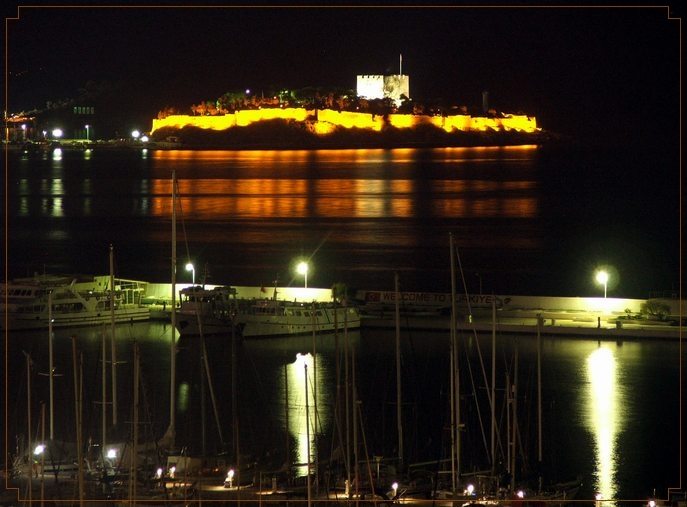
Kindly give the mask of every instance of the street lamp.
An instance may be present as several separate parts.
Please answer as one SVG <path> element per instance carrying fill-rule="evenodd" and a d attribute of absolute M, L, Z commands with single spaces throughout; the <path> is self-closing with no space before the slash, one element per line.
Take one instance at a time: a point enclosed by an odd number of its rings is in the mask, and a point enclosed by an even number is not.
<path fill-rule="evenodd" d="M 302 261 L 297 265 L 297 269 L 296 267 L 298 273 L 304 276 L 304 287 L 307 288 L 307 278 L 309 267 L 307 263 L 308 262 Z"/>
<path fill-rule="evenodd" d="M 607 286 L 609 278 L 608 272 L 604 270 L 601 270 L 597 272 L 596 276 L 596 280 L 598 283 L 603 285 L 604 289 L 604 299 L 606 299 L 607 295 Z"/>
<path fill-rule="evenodd" d="M 89 129 L 90 129 L 90 125 L 88 124 L 85 125 L 86 133 L 86 138 L 88 142 L 90 140 Z"/>
<path fill-rule="evenodd" d="M 55 138 L 61 138 L 63 134 L 63 133 L 62 129 L 58 128 L 57 128 L 53 130 L 52 131 L 52 136 Z"/>
<path fill-rule="evenodd" d="M 195 272 L 194 265 L 190 262 L 188 262 L 185 267 L 186 270 L 192 272 L 192 284 L 195 285 Z"/>

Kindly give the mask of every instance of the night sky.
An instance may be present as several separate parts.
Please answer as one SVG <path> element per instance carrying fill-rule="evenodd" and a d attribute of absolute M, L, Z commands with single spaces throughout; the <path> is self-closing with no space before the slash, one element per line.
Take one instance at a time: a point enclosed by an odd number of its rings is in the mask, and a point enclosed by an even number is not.
<path fill-rule="evenodd" d="M 227 91 L 279 87 L 334 86 L 355 89 L 355 75 L 398 73 L 399 54 L 403 54 L 403 73 L 409 75 L 411 97 L 419 101 L 440 98 L 457 105 L 480 106 L 482 90 L 489 91 L 490 105 L 503 112 L 524 112 L 536 116 L 543 128 L 599 141 L 633 142 L 648 139 L 676 147 L 679 118 L 679 22 L 668 17 L 681 15 L 673 7 L 609 8 L 554 7 L 413 7 L 368 8 L 272 7 L 257 8 L 219 7 L 156 8 L 150 7 L 21 7 L 18 20 L 8 21 L 8 111 L 42 109 L 48 101 L 72 97 L 90 81 L 116 87 L 125 116 L 148 126 L 159 110 L 168 105 L 186 112 L 189 106 L 202 100 L 214 100 Z M 14 17 L 14 11 L 6 5 L 7 16 Z"/>

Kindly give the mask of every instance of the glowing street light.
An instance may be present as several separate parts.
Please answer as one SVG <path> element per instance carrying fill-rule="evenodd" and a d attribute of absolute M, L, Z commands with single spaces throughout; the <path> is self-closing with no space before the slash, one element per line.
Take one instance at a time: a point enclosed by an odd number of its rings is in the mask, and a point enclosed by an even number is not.
<path fill-rule="evenodd" d="M 607 286 L 609 278 L 608 272 L 604 270 L 601 270 L 596 273 L 596 280 L 598 283 L 603 285 L 604 289 L 604 300 L 607 296 Z"/>
<path fill-rule="evenodd" d="M 131 135 L 136 141 L 140 136 L 141 135 L 139 130 L 134 130 L 131 133 Z"/>
<path fill-rule="evenodd" d="M 53 129 L 51 133 L 54 138 L 60 138 L 63 136 L 63 132 L 62 129 L 58 128 L 54 129 Z"/>
<path fill-rule="evenodd" d="M 393 496 L 395 499 L 398 493 L 398 488 L 399 486 L 397 482 L 395 482 L 392 484 Z"/>
<path fill-rule="evenodd" d="M 195 272 L 194 265 L 190 262 L 188 262 L 185 267 L 186 271 L 191 271 L 192 273 L 192 284 L 195 285 Z"/>
<path fill-rule="evenodd" d="M 228 482 L 228 487 L 231 488 L 233 487 L 233 480 L 235 472 L 234 469 L 229 469 L 226 479 Z"/>
<path fill-rule="evenodd" d="M 40 444 L 36 446 L 33 452 L 34 455 L 40 455 L 44 452 L 45 448 L 45 446 L 44 444 Z"/>
<path fill-rule="evenodd" d="M 85 125 L 86 133 L 86 138 L 88 142 L 90 139 L 89 131 L 90 129 L 90 125 L 88 124 Z"/>
<path fill-rule="evenodd" d="M 298 274 L 300 274 L 304 276 L 304 287 L 307 288 L 307 278 L 309 267 L 307 262 L 303 261 L 301 261 L 297 266 L 296 270 Z"/>

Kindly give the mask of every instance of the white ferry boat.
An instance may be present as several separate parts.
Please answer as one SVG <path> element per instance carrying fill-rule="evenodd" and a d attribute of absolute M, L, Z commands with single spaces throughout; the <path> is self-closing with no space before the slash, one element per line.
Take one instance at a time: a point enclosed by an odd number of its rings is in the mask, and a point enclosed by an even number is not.
<path fill-rule="evenodd" d="M 0 309 L 7 317 L 7 331 L 48 328 L 49 319 L 52 318 L 52 327 L 86 326 L 109 323 L 114 316 L 115 323 L 148 320 L 150 316 L 150 310 L 140 304 L 141 295 L 145 290 L 145 282 L 114 278 L 114 291 L 109 290 L 110 276 L 74 277 L 44 275 L 31 278 L 18 279 L 1 285 Z M 112 295 L 114 300 L 114 312 L 110 311 Z M 52 306 L 49 310 L 49 300 Z"/>
<path fill-rule="evenodd" d="M 248 338 L 305 334 L 329 332 L 339 329 L 356 329 L 360 327 L 360 317 L 357 307 L 344 307 L 333 303 L 313 302 L 302 302 L 269 298 L 236 299 L 237 291 L 234 287 L 223 286 L 208 288 L 196 286 L 184 288 L 180 292 L 180 306 L 176 316 L 176 325 L 181 335 L 201 335 L 228 334 L 232 333 L 232 315 L 237 330 L 243 338 Z"/>

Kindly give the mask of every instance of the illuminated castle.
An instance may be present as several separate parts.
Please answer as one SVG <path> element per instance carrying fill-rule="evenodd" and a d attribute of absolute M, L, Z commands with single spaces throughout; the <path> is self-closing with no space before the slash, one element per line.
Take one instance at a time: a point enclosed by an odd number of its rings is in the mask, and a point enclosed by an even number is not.
<path fill-rule="evenodd" d="M 402 103 L 401 96 L 405 95 L 406 98 L 410 98 L 409 87 L 409 75 L 402 75 L 402 54 L 399 57 L 399 73 L 396 75 L 358 75 L 356 91 L 358 96 L 366 99 L 378 99 L 389 98 L 393 100 L 397 107 Z"/>
<path fill-rule="evenodd" d="M 276 104 L 266 102 L 256 108 L 238 109 L 230 112 L 226 111 L 221 114 L 189 115 L 170 114 L 153 120 L 151 134 L 160 128 L 175 128 L 194 127 L 213 130 L 224 130 L 236 127 L 244 127 L 257 122 L 277 119 L 296 122 L 305 126 L 310 132 L 320 135 L 327 135 L 341 128 L 346 129 L 357 128 L 379 132 L 386 128 L 404 129 L 422 126 L 432 126 L 450 133 L 458 131 L 511 131 L 531 133 L 538 131 L 536 118 L 531 116 L 507 114 L 474 117 L 467 114 L 438 115 L 434 114 L 413 114 L 393 112 L 386 114 L 359 111 L 357 107 L 353 110 L 347 110 L 342 105 L 335 109 L 331 103 L 323 108 L 313 107 L 295 107 L 282 103 L 274 97 Z M 397 108 L 402 104 L 402 96 L 410 99 L 408 75 L 403 75 L 399 65 L 399 74 L 391 75 L 357 75 L 357 97 L 367 100 L 390 98 Z"/>

